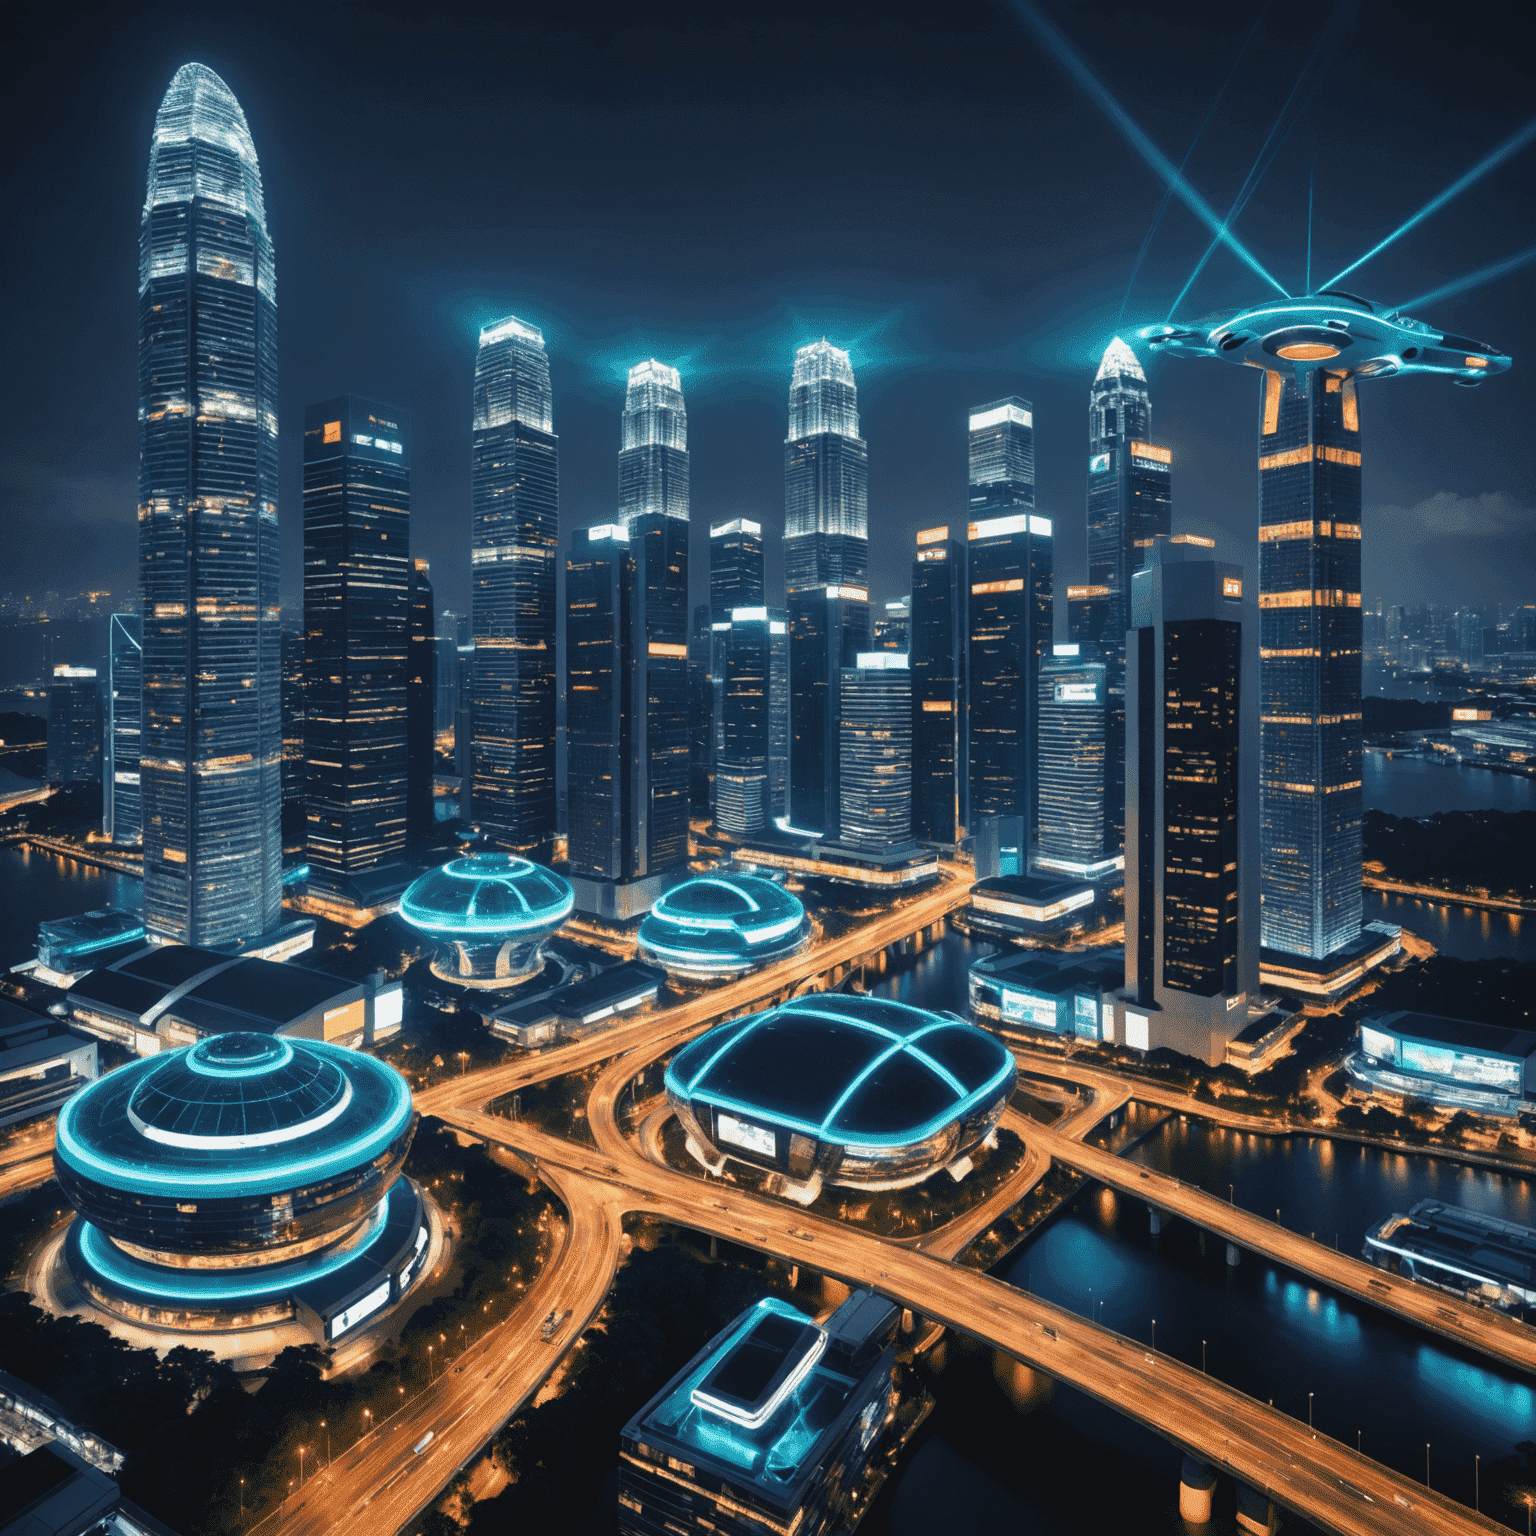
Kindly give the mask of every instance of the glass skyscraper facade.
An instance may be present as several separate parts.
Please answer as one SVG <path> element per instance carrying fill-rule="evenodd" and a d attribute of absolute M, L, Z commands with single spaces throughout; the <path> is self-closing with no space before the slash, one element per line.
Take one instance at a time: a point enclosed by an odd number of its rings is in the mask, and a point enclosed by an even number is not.
<path fill-rule="evenodd" d="M 969 504 L 971 517 L 984 517 L 1006 511 L 1033 508 L 1035 497 L 1035 476 L 1032 407 L 1029 401 L 1014 396 L 972 409 L 969 418 Z"/>
<path fill-rule="evenodd" d="M 967 696 L 968 605 L 969 585 L 966 573 L 966 542 L 951 538 L 948 526 L 918 532 L 910 604 L 910 674 L 912 697 L 912 820 L 915 839 L 953 846 L 965 835 L 969 789 Z"/>
<path fill-rule="evenodd" d="M 1171 534 L 1171 452 L 1151 441 L 1151 403 L 1145 375 L 1132 349 L 1117 336 L 1105 351 L 1090 391 L 1087 506 L 1088 582 L 1075 606 L 1069 590 L 1069 626 L 1079 643 L 1096 643 L 1106 664 L 1108 820 L 1115 836 L 1123 840 L 1125 788 L 1124 698 L 1125 634 L 1128 626 L 1131 581 L 1156 537 Z"/>
<path fill-rule="evenodd" d="M 60 786 L 103 779 L 103 738 L 101 702 L 96 668 L 61 664 L 54 666 L 48 697 L 46 775 L 48 784 Z"/>
<path fill-rule="evenodd" d="M 789 767 L 788 818 L 795 828 L 836 838 L 840 811 L 839 770 L 840 689 L 843 669 L 855 666 L 857 653 L 870 649 L 870 615 L 867 586 L 867 448 L 859 433 L 856 384 L 847 353 L 822 341 L 797 350 L 791 381 L 785 463 L 785 563 L 789 626 Z"/>
<path fill-rule="evenodd" d="M 747 836 L 765 831 L 772 816 L 783 814 L 783 763 L 774 750 L 786 728 L 783 692 L 787 659 L 787 616 L 784 610 L 757 606 L 732 609 L 715 631 L 722 657 L 721 748 L 716 767 L 716 824 L 722 832 Z"/>
<path fill-rule="evenodd" d="M 1039 790 L 1036 867 L 1095 881 L 1110 874 L 1121 865 L 1119 833 L 1108 823 L 1106 785 L 1106 667 L 1102 661 L 1084 655 L 1076 642 L 1057 645 L 1040 668 L 1038 730 Z"/>
<path fill-rule="evenodd" d="M 735 608 L 760 607 L 765 601 L 764 552 L 760 523 L 739 518 L 710 526 L 710 563 L 709 570 L 711 631 L 710 650 L 709 739 L 712 765 L 719 759 L 724 729 L 723 694 L 726 678 L 725 642 L 727 633 L 725 626 Z M 714 809 L 714 785 L 711 779 L 711 808 Z"/>
<path fill-rule="evenodd" d="M 244 112 L 222 79 L 201 64 L 178 69 L 156 115 L 141 228 L 139 275 L 140 458 L 139 541 L 144 667 L 141 751 L 145 923 L 152 934 L 211 948 L 253 938 L 277 926 L 281 914 L 281 735 L 275 267 L 266 224 L 259 166 Z"/>
<path fill-rule="evenodd" d="M 854 668 L 844 670 L 841 688 L 842 711 L 840 727 L 840 840 L 844 846 L 878 854 L 909 845 L 912 839 L 912 688 L 907 653 L 882 650 L 859 654 Z"/>
<path fill-rule="evenodd" d="M 969 640 L 967 661 L 969 760 L 969 828 L 973 833 L 983 818 L 1021 816 L 1027 838 L 1033 836 L 1038 816 L 1038 680 L 1040 667 L 1053 643 L 1054 538 L 1051 519 L 1022 512 L 970 522 L 967 553 Z"/>
<path fill-rule="evenodd" d="M 1362 929 L 1362 779 L 1361 460 L 1358 403 L 1353 376 L 1311 368 L 1295 378 L 1272 371 L 1265 374 L 1259 441 L 1260 555 L 1263 947 L 1282 954 L 1319 960 L 1356 941 Z"/>
<path fill-rule="evenodd" d="M 546 860 L 552 853 L 556 814 L 556 563 L 558 556 L 558 468 L 549 365 L 541 331 L 513 316 L 482 328 L 476 360 L 472 440 L 472 623 L 474 658 L 470 766 L 473 817 L 493 846 Z"/>
<path fill-rule="evenodd" d="M 142 625 L 138 614 L 112 614 L 109 626 L 108 669 L 108 718 L 105 742 L 107 757 L 103 773 L 105 797 L 103 831 L 109 840 L 120 845 L 137 845 L 141 835 L 140 747 L 142 708 Z"/>
<path fill-rule="evenodd" d="M 349 897 L 349 878 L 403 858 L 407 837 L 409 653 L 411 628 L 410 489 L 411 440 L 409 414 L 377 402 L 349 395 L 307 407 L 303 423 L 306 847 L 310 887 Z"/>
<path fill-rule="evenodd" d="M 409 632 L 407 652 L 407 757 L 406 780 L 407 845 L 413 849 L 422 848 L 430 838 L 434 821 L 434 777 L 437 674 L 435 602 L 428 561 L 416 557 L 412 562 L 409 602 Z"/>
<path fill-rule="evenodd" d="M 651 359 L 630 368 L 621 429 L 621 447 L 618 464 L 618 515 L 626 525 L 634 516 L 652 513 L 689 520 L 689 459 L 687 445 L 687 420 L 679 373 L 676 369 Z"/>

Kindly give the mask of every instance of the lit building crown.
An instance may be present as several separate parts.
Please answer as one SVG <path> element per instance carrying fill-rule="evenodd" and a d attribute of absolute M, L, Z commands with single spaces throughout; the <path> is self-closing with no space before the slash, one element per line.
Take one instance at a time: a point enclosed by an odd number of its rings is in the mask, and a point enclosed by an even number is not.
<path fill-rule="evenodd" d="M 687 449 L 687 418 L 679 371 L 653 359 L 630 367 L 622 426 L 622 449 L 631 449 L 654 444 L 680 449 Z"/>
<path fill-rule="evenodd" d="M 552 391 L 548 358 L 541 330 L 515 317 L 508 317 L 481 328 L 476 360 L 473 429 L 481 430 L 518 422 L 542 432 L 552 433 Z"/>
<path fill-rule="evenodd" d="M 1124 340 L 1116 335 L 1105 350 L 1095 378 L 1096 385 L 1113 376 L 1127 377 L 1145 384 L 1146 380 L 1143 370 L 1134 352 Z"/>
<path fill-rule="evenodd" d="M 855 378 L 848 353 L 823 340 L 797 350 L 790 389 L 789 441 L 822 433 L 831 433 L 855 439 L 860 435 Z"/>

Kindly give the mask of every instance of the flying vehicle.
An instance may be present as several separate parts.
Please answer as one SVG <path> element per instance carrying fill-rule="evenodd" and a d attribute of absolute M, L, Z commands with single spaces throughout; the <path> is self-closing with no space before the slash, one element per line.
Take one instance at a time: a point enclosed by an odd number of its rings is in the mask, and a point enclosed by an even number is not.
<path fill-rule="evenodd" d="M 1351 294 L 1329 289 L 1307 296 L 1269 300 L 1221 320 L 1191 328 L 1162 323 L 1141 328 L 1138 334 L 1153 351 L 1191 357 L 1211 357 L 1248 366 L 1300 374 L 1313 367 L 1348 372 L 1365 378 L 1421 373 L 1449 376 L 1458 386 L 1475 387 L 1491 375 L 1508 371 L 1513 359 L 1486 343 L 1436 330 L 1425 323 Z"/>

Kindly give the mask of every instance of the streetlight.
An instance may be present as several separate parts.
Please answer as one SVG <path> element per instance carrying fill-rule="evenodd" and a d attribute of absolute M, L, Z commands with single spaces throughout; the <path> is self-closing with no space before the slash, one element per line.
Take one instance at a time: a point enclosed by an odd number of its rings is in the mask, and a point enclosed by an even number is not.
<path fill-rule="evenodd" d="M 1480 1455 L 1475 1454 L 1474 1461 L 1474 1511 L 1480 1513 Z"/>
<path fill-rule="evenodd" d="M 1231 1183 L 1229 1183 L 1229 1205 L 1235 1206 L 1235 1186 Z"/>
<path fill-rule="evenodd" d="M 1428 1489 L 1430 1485 L 1430 1443 L 1426 1442 L 1426 1488 Z"/>
<path fill-rule="evenodd" d="M 298 1446 L 299 1468 L 298 1486 L 302 1490 L 302 1485 L 304 1466 L 304 1458 L 306 1447 L 302 1446 Z"/>
<path fill-rule="evenodd" d="M 1202 1374 L 1206 1374 L 1206 1340 L 1202 1338 Z"/>
<path fill-rule="evenodd" d="M 461 1050 L 457 1053 L 461 1063 L 461 1077 L 465 1075 L 467 1071 L 467 1062 L 469 1058 L 469 1053 Z"/>
<path fill-rule="evenodd" d="M 364 1407 L 363 1412 L 365 1419 L 365 1424 L 364 1437 L 371 1433 L 371 1420 L 372 1416 L 371 1409 Z"/>
<path fill-rule="evenodd" d="M 244 1511 L 243 1506 L 243 1491 L 245 1484 L 245 1480 L 242 1476 L 239 1481 L 240 1516 L 242 1520 Z"/>
<path fill-rule="evenodd" d="M 1151 1346 L 1154 1353 L 1156 1349 L 1155 1336 L 1156 1320 L 1154 1317 L 1151 1321 L 1152 1342 Z"/>
<path fill-rule="evenodd" d="M 1313 1430 L 1313 1405 L 1314 1393 L 1309 1390 L 1308 1397 L 1308 1416 L 1309 1432 Z"/>
<path fill-rule="evenodd" d="M 429 1345 L 429 1384 L 433 1379 L 433 1356 L 434 1346 Z"/>
<path fill-rule="evenodd" d="M 327 1453 L 326 1460 L 328 1466 L 333 1459 L 328 1424 L 327 1420 L 321 1420 L 321 1427 L 326 1430 L 326 1437 Z"/>

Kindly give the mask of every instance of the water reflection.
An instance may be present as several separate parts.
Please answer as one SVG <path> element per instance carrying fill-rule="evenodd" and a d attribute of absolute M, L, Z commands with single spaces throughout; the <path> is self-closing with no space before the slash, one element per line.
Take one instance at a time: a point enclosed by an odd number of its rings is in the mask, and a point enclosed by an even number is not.
<path fill-rule="evenodd" d="M 35 950 L 38 923 L 108 906 L 134 910 L 143 905 L 141 879 L 25 847 L 0 848 L 0 967 L 8 968 L 32 957 Z"/>

